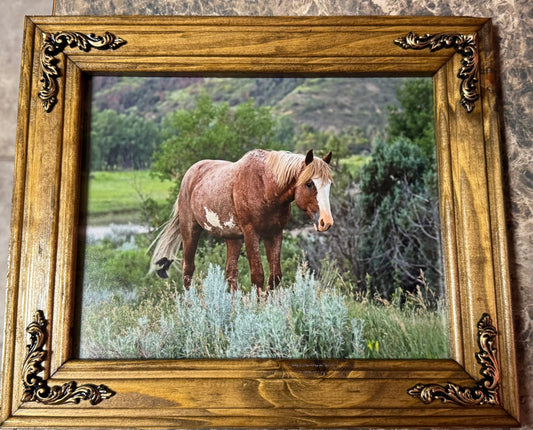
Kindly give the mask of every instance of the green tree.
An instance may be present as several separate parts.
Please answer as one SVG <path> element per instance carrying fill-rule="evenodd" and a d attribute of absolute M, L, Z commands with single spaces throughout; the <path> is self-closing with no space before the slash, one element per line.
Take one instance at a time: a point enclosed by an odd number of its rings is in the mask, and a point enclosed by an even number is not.
<path fill-rule="evenodd" d="M 406 138 L 399 138 L 391 143 L 379 142 L 373 151 L 371 159 L 362 169 L 360 177 L 360 205 L 364 217 L 371 218 L 387 196 L 396 194 L 401 184 L 410 184 L 417 191 L 424 188 L 424 173 L 427 165 L 420 149 Z"/>
<path fill-rule="evenodd" d="M 91 119 L 91 143 L 90 166 L 92 170 L 131 169 L 138 169 L 147 168 L 150 164 L 152 155 L 159 143 L 160 139 L 158 128 L 154 123 L 134 114 L 120 114 L 113 110 L 104 110 L 93 115 Z"/>
<path fill-rule="evenodd" d="M 431 80 L 406 80 L 397 90 L 400 107 L 389 107 L 388 142 L 380 142 L 375 147 L 370 161 L 361 169 L 360 192 L 358 201 L 360 214 L 360 238 L 358 242 L 359 278 L 369 275 L 374 289 L 389 299 L 397 288 L 412 289 L 417 285 L 420 270 L 424 271 L 427 280 L 434 286 L 440 286 L 441 274 L 437 188 L 437 173 L 435 159 L 435 145 Z"/>
<path fill-rule="evenodd" d="M 392 143 L 379 143 L 374 150 L 372 158 L 362 169 L 361 176 L 359 205 L 361 224 L 358 244 L 359 278 L 370 275 L 373 288 L 384 296 L 390 298 L 397 288 L 413 290 L 417 284 L 421 269 L 432 286 L 438 286 L 441 277 L 438 224 L 438 206 L 429 185 L 426 181 L 431 168 L 426 162 L 421 149 L 404 138 L 399 138 Z"/>
<path fill-rule="evenodd" d="M 397 89 L 397 96 L 401 106 L 388 106 L 389 118 L 387 130 L 389 143 L 399 137 L 404 137 L 410 140 L 414 144 L 421 148 L 424 154 L 428 159 L 433 160 L 435 152 L 435 141 L 433 103 L 433 94 L 432 81 L 429 77 L 428 79 L 415 79 L 405 80 Z"/>
<path fill-rule="evenodd" d="M 155 156 L 152 166 L 152 172 L 163 179 L 174 178 L 179 185 L 182 177 L 190 166 L 201 159 L 222 159 L 232 161 L 239 159 L 245 153 L 256 148 L 282 149 L 282 144 L 275 139 L 276 130 L 275 121 L 268 107 L 256 107 L 252 99 L 233 108 L 226 103 L 215 104 L 207 95 L 201 95 L 197 101 L 196 108 L 189 110 L 179 110 L 168 115 L 163 122 L 163 131 L 164 139 L 158 152 Z"/>
<path fill-rule="evenodd" d="M 346 147 L 351 154 L 356 155 L 368 153 L 371 151 L 372 147 L 371 142 L 367 135 L 363 129 L 357 126 L 352 126 L 345 129 L 342 134 L 342 138 L 345 143 Z"/>

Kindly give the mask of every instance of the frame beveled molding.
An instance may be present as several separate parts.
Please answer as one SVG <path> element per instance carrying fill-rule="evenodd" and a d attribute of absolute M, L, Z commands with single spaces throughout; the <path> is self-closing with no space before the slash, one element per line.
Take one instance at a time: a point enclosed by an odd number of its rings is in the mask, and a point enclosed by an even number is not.
<path fill-rule="evenodd" d="M 38 375 L 43 371 L 43 363 L 46 359 L 47 353 L 44 348 L 47 335 L 47 322 L 42 311 L 38 310 L 35 314 L 33 320 L 26 329 L 27 332 L 30 336 L 30 344 L 27 345 L 27 355 L 24 361 L 22 373 L 23 394 L 21 400 L 23 402 L 38 402 L 47 405 L 59 405 L 69 403 L 77 404 L 84 400 L 89 401 L 90 405 L 95 405 L 106 399 L 112 397 L 115 393 L 104 385 L 82 384 L 81 385 L 74 381 L 70 381 L 61 385 L 49 386 L 48 381 Z"/>
<path fill-rule="evenodd" d="M 460 90 L 461 102 L 466 112 L 470 113 L 473 111 L 475 103 L 479 98 L 478 77 L 479 61 L 477 33 L 469 34 L 455 34 L 445 33 L 433 35 L 429 33 L 419 37 L 416 33 L 410 32 L 404 37 L 397 38 L 394 43 L 404 49 L 415 49 L 417 50 L 429 48 L 432 53 L 444 48 L 454 48 L 457 52 L 463 56 L 462 66 L 456 76 L 462 81 Z"/>
<path fill-rule="evenodd" d="M 0 428 L 92 428 L 299 427 L 511 427 L 519 425 L 519 418 L 505 216 L 502 188 L 497 94 L 490 19 L 479 18 L 439 17 L 27 17 L 22 60 L 13 203 L 0 416 Z M 451 356 L 449 360 L 148 360 L 85 361 L 75 358 L 73 340 L 76 294 L 76 263 L 86 80 L 93 74 L 212 76 L 421 76 L 433 77 L 443 259 L 450 318 Z M 72 381 L 82 385 L 95 381 L 113 389 L 115 395 L 93 406 L 85 401 L 78 404 L 47 405 L 40 402 L 22 402 L 24 385 L 20 382 L 27 354 L 25 329 L 34 319 L 35 308 L 47 316 L 46 357 L 42 364 L 42 379 L 50 386 L 61 386 Z M 479 316 L 486 312 L 498 334 L 498 349 L 494 352 L 500 368 L 498 405 L 468 406 L 437 402 L 426 405 L 406 392 L 417 384 L 445 386 L 450 380 L 459 387 L 474 387 L 484 366 L 477 361 Z M 61 61 L 61 76 L 57 80 L 57 103 L 49 113 L 43 109 L 39 95 L 42 72 L 41 54 L 45 35 L 69 32 L 103 35 L 108 32 L 128 41 L 118 49 L 84 51 L 75 46 L 67 46 L 55 57 Z M 400 49 L 393 41 L 408 33 L 477 35 L 479 97 L 468 114 L 459 100 L 462 82 L 456 77 L 465 57 L 455 49 Z"/>
<path fill-rule="evenodd" d="M 103 36 L 98 36 L 93 33 L 89 34 L 84 34 L 77 32 L 64 31 L 55 33 L 47 33 L 43 34 L 43 44 L 41 52 L 41 66 L 42 70 L 41 81 L 41 89 L 39 92 L 39 97 L 46 112 L 51 112 L 57 101 L 57 95 L 58 89 L 57 78 L 62 75 L 57 65 L 59 61 L 56 57 L 63 52 L 66 47 L 77 48 L 85 52 L 89 52 L 92 48 L 100 50 L 104 50 L 109 49 L 114 50 L 127 43 L 126 41 L 106 31 Z"/>

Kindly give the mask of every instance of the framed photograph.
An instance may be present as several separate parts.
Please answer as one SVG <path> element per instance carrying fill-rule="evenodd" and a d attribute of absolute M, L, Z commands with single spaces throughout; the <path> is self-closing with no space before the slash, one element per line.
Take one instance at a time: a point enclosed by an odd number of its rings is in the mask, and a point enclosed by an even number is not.
<path fill-rule="evenodd" d="M 175 358 L 449 358 L 448 305 L 443 283 L 433 111 L 432 78 L 276 77 L 165 77 L 93 76 L 91 86 L 85 163 L 85 203 L 80 205 L 85 235 L 79 238 L 78 326 L 79 359 Z M 280 185 L 269 163 L 287 177 Z M 318 178 L 299 179 L 305 167 Z M 399 97 L 408 112 L 393 109 Z M 418 126 L 408 129 L 402 124 L 416 120 Z M 391 130 L 384 135 L 389 109 Z M 252 246 L 254 237 L 259 238 L 259 253 Z M 236 254 L 232 259 L 226 253 L 233 248 Z M 272 248 L 277 248 L 278 262 Z"/>
<path fill-rule="evenodd" d="M 499 105 L 490 19 L 451 17 L 31 17 L 26 20 L 21 79 L 0 423 L 2 427 L 78 428 L 274 428 L 519 426 L 506 230 L 500 161 Z"/>

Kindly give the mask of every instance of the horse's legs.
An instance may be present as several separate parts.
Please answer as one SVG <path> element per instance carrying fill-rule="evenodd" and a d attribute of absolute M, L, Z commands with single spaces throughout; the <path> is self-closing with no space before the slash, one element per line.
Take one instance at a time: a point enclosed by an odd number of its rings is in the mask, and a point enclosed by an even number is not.
<path fill-rule="evenodd" d="M 243 243 L 242 239 L 227 239 L 226 242 L 227 249 L 226 272 L 226 277 L 233 293 L 237 292 L 238 261 L 238 257 L 239 258 Z"/>
<path fill-rule="evenodd" d="M 196 224 L 189 228 L 181 228 L 181 230 L 183 245 L 182 272 L 184 287 L 188 290 L 191 284 L 192 278 L 195 268 L 194 260 L 200 234 L 202 229 Z"/>
<path fill-rule="evenodd" d="M 282 276 L 280 259 L 282 239 L 282 234 L 280 233 L 268 238 L 264 238 L 264 242 L 268 261 L 269 265 L 269 272 L 268 285 L 269 289 L 273 289 L 280 283 Z"/>
<path fill-rule="evenodd" d="M 261 260 L 260 251 L 260 236 L 251 228 L 244 228 L 244 239 L 246 252 L 250 267 L 251 275 L 251 283 L 257 287 L 258 296 L 261 288 L 262 291 L 264 284 L 264 272 Z"/>

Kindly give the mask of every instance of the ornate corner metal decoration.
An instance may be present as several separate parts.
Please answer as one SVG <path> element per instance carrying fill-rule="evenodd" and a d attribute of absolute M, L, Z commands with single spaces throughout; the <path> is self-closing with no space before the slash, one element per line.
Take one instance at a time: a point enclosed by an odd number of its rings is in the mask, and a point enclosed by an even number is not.
<path fill-rule="evenodd" d="M 45 112 L 51 112 L 57 101 L 58 86 L 57 79 L 61 74 L 57 64 L 60 61 L 55 57 L 63 52 L 66 47 L 77 48 L 85 52 L 89 52 L 92 48 L 100 50 L 114 50 L 126 44 L 128 42 L 106 31 L 103 36 L 98 36 L 94 34 L 83 34 L 75 32 L 60 32 L 56 33 L 43 33 L 43 45 L 41 49 L 41 61 L 42 75 L 40 79 L 41 89 L 39 93 Z"/>
<path fill-rule="evenodd" d="M 483 377 L 474 387 L 463 387 L 450 383 L 443 386 L 436 384 L 418 384 L 406 391 L 409 395 L 420 399 L 423 403 L 428 404 L 434 400 L 439 399 L 444 403 L 450 403 L 462 406 L 501 405 L 499 392 L 500 370 L 500 365 L 497 356 L 496 340 L 497 336 L 497 331 L 492 324 L 490 316 L 484 313 L 478 324 L 478 343 L 481 351 L 475 354 L 478 362 L 482 367 L 480 372 Z"/>
<path fill-rule="evenodd" d="M 43 312 L 39 310 L 34 314 L 34 319 L 25 330 L 30 336 L 30 344 L 27 345 L 27 355 L 23 365 L 22 375 L 23 385 L 23 392 L 21 401 L 26 402 L 36 401 L 46 405 L 55 405 L 69 403 L 73 403 L 77 404 L 84 400 L 88 400 L 92 406 L 116 394 L 104 385 L 97 385 L 89 384 L 79 385 L 73 381 L 68 382 L 62 385 L 49 386 L 47 381 L 38 375 L 43 369 L 42 364 L 46 357 L 46 352 L 44 346 L 46 339 L 46 322 Z"/>
<path fill-rule="evenodd" d="M 412 49 L 419 50 L 429 48 L 432 53 L 444 48 L 454 48 L 457 52 L 463 56 L 462 66 L 458 73 L 457 77 L 462 80 L 460 91 L 461 95 L 461 103 L 468 114 L 473 111 L 475 102 L 479 99 L 478 76 L 479 63 L 478 42 L 478 38 L 476 33 L 467 35 L 448 33 L 442 33 L 434 35 L 427 34 L 423 36 L 419 36 L 411 32 L 404 37 L 400 37 L 393 42 L 404 49 Z"/>

